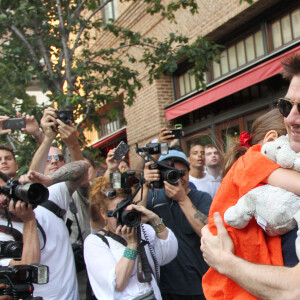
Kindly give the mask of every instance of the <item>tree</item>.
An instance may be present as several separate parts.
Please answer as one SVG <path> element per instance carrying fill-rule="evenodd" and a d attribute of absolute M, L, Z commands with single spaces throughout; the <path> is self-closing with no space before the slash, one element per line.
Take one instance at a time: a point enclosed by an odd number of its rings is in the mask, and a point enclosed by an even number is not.
<path fill-rule="evenodd" d="M 148 70 L 150 83 L 164 74 L 171 74 L 176 70 L 178 62 L 186 58 L 195 66 L 191 71 L 196 77 L 198 86 L 206 87 L 203 81 L 204 73 L 209 70 L 210 65 L 213 60 L 217 60 L 221 47 L 199 36 L 194 43 L 190 44 L 188 38 L 171 33 L 168 39 L 160 41 L 155 38 L 143 38 L 140 33 L 119 26 L 117 21 L 104 24 L 101 12 L 112 0 L 49 0 L 45 1 L 35 0 L 0 0 L 0 32 L 2 37 L 0 51 L 0 76 L 2 83 L 0 90 L 0 114 L 12 114 L 17 106 L 21 112 L 32 113 L 37 113 L 37 107 L 33 98 L 26 94 L 26 90 L 33 80 L 38 80 L 43 89 L 48 92 L 49 99 L 56 102 L 60 108 L 71 108 L 81 122 L 85 122 L 84 126 L 90 128 L 94 125 L 99 125 L 99 110 L 106 106 L 110 107 L 109 114 L 116 114 L 123 105 L 132 105 L 137 89 L 141 88 L 138 72 L 124 63 L 124 59 L 131 64 L 143 63 Z M 197 5 L 195 0 L 172 0 L 166 6 L 162 0 L 140 0 L 147 5 L 147 12 L 152 15 L 158 13 L 172 22 L 176 22 L 174 13 L 179 9 L 187 9 L 193 14 L 197 12 Z M 95 38 L 94 31 L 112 33 L 120 42 L 119 46 L 113 49 L 101 49 L 93 52 L 91 45 Z M 139 47 L 143 52 L 142 58 L 138 59 L 128 53 L 121 60 L 119 53 L 129 47 Z M 120 0 L 124 2 L 135 2 L 139 0 Z"/>

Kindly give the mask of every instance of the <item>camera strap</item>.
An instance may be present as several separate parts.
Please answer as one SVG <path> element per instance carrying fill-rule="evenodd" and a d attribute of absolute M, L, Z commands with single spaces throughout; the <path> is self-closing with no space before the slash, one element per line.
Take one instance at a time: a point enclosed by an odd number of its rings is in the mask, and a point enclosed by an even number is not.
<path fill-rule="evenodd" d="M 78 235 L 76 241 L 81 241 L 81 242 L 83 246 L 84 242 L 81 229 L 77 215 L 78 211 L 76 204 L 72 196 L 69 206 L 70 210 L 74 216 L 78 229 Z M 69 226 L 67 225 L 70 235 L 72 231 L 71 229 L 72 221 L 73 220 L 68 219 L 67 220 L 68 224 L 69 222 Z"/>
<path fill-rule="evenodd" d="M 15 240 L 16 241 L 21 242 L 23 241 L 23 237 L 22 233 L 18 230 L 10 226 L 2 225 L 0 225 L 0 232 L 2 232 L 6 234 L 11 235 Z"/>
<path fill-rule="evenodd" d="M 147 257 L 144 246 L 148 243 L 147 242 L 141 239 L 141 230 L 140 226 L 137 227 L 138 247 L 137 267 L 138 269 L 138 278 L 139 282 L 143 283 L 144 282 L 150 282 L 152 279 L 152 275 L 151 277 L 152 270 Z"/>
<path fill-rule="evenodd" d="M 48 200 L 43 202 L 38 206 L 41 206 L 47 209 L 53 213 L 58 217 L 62 219 L 64 222 L 64 219 L 63 218 L 66 213 L 66 210 L 59 207 L 57 204 L 50 200 Z"/>

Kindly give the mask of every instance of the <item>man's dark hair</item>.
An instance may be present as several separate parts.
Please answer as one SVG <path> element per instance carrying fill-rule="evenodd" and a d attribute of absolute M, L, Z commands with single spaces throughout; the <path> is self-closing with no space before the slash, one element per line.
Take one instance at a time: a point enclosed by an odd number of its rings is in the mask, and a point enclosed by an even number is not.
<path fill-rule="evenodd" d="M 4 181 L 5 182 L 6 182 L 10 179 L 9 178 L 7 175 L 0 171 L 0 179 Z"/>
<path fill-rule="evenodd" d="M 4 145 L 5 144 L 0 144 L 0 150 L 5 150 L 11 153 L 14 159 L 15 160 L 16 160 L 15 155 L 13 149 L 8 146 Z"/>
<path fill-rule="evenodd" d="M 281 62 L 284 69 L 284 70 L 282 73 L 283 78 L 289 80 L 290 82 L 295 75 L 300 75 L 300 54 L 296 53 L 282 60 L 282 62 Z"/>

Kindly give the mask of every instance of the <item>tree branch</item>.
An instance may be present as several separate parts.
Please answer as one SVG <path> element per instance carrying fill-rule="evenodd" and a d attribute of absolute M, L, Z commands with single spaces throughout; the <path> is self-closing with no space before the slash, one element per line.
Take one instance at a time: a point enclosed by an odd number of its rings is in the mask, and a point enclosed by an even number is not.
<path fill-rule="evenodd" d="M 61 4 L 60 0 L 56 0 L 58 13 L 59 19 L 59 25 L 61 34 L 61 38 L 63 49 L 65 60 L 65 64 L 66 76 L 68 84 L 67 90 L 68 95 L 71 95 L 71 90 L 70 85 L 74 85 L 73 84 L 71 69 L 71 60 L 69 52 L 68 44 L 67 43 L 68 41 L 66 32 L 64 26 L 64 21 L 63 17 Z"/>
<path fill-rule="evenodd" d="M 36 64 L 40 65 L 39 59 L 33 48 L 32 48 L 30 44 L 26 38 L 22 33 L 15 25 L 11 25 L 10 27 L 11 29 L 21 41 L 25 46 L 28 50 L 32 57 L 32 58 Z M 2 10 L 1 13 L 3 13 Z"/>
<path fill-rule="evenodd" d="M 76 38 L 73 48 L 71 50 L 72 56 L 78 46 L 79 41 L 81 36 L 83 32 L 86 27 L 86 25 L 96 13 L 103 9 L 107 4 L 113 1 L 114 0 L 108 0 L 102 4 L 95 9 L 85 21 L 85 24 L 81 26 L 77 35 Z"/>
<path fill-rule="evenodd" d="M 45 63 L 46 68 L 50 75 L 51 75 L 52 79 L 51 81 L 54 82 L 55 87 L 59 93 L 60 90 L 61 92 L 62 87 L 54 78 L 54 74 L 50 60 L 48 55 L 38 27 L 35 16 L 33 19 L 32 17 L 33 23 L 33 27 L 34 31 L 40 51 Z"/>

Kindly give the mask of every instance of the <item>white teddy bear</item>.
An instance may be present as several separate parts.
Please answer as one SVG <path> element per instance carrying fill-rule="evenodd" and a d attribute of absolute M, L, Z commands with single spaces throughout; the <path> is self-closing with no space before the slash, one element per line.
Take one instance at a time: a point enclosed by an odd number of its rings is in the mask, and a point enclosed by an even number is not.
<path fill-rule="evenodd" d="M 227 209 L 224 215 L 224 219 L 226 223 L 235 228 L 241 229 L 246 227 L 254 215 L 257 222 L 265 231 L 270 236 L 276 236 L 285 234 L 294 228 L 297 224 L 300 230 L 300 197 L 283 189 L 269 185 L 264 185 L 253 189 L 239 199 L 236 205 Z M 300 154 L 293 151 L 290 147 L 288 136 L 282 136 L 272 142 L 268 142 L 262 146 L 261 153 L 282 167 L 300 171 Z M 296 240 L 296 250 L 298 258 L 300 259 L 300 237 L 298 236 Z"/>

